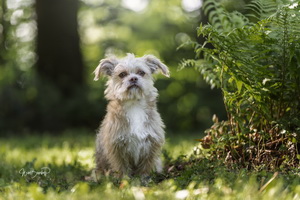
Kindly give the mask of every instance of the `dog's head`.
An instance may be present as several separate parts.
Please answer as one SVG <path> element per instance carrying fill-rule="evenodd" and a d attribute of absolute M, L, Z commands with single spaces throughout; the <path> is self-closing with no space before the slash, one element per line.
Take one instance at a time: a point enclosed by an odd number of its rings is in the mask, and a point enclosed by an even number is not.
<path fill-rule="evenodd" d="M 162 63 L 159 59 L 154 56 L 150 55 L 146 55 L 142 57 L 137 58 L 132 54 L 127 54 L 126 58 L 119 59 L 112 57 L 107 58 L 101 60 L 94 72 L 95 76 L 94 80 L 98 80 L 101 75 L 104 75 L 109 77 L 107 84 L 107 89 L 105 90 L 106 98 L 110 100 L 116 99 L 121 100 L 141 99 L 146 97 L 151 98 L 155 98 L 157 95 L 157 91 L 154 86 L 153 81 L 152 74 L 159 71 L 166 76 L 169 77 L 169 71 L 167 66 Z"/>

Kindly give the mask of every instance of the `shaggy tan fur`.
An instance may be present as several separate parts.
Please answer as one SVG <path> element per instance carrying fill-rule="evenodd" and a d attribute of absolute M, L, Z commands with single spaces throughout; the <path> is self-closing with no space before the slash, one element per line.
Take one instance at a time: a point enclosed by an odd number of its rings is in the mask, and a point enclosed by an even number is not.
<path fill-rule="evenodd" d="M 105 92 L 106 97 L 109 101 L 107 108 L 107 113 L 99 129 L 96 140 L 96 151 L 95 155 L 96 163 L 96 173 L 105 173 L 111 172 L 118 173 L 120 176 L 125 175 L 147 175 L 153 170 L 158 172 L 162 172 L 162 163 L 160 157 L 162 147 L 164 143 L 164 125 L 156 107 L 156 101 L 158 94 L 153 82 L 152 73 L 160 70 L 165 76 L 169 76 L 168 68 L 155 57 L 150 55 L 139 58 L 135 58 L 133 54 L 129 54 L 124 59 L 117 59 L 112 57 L 101 60 L 99 65 L 94 72 L 96 81 L 102 75 L 108 76 L 109 78 Z"/>

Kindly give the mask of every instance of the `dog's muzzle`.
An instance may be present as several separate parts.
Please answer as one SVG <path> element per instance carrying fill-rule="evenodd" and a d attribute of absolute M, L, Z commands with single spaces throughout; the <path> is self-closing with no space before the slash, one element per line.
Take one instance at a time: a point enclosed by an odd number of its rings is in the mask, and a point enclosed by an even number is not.
<path fill-rule="evenodd" d="M 138 84 L 138 77 L 134 77 L 136 76 L 132 77 L 129 79 L 129 84 L 130 82 L 128 89 L 136 88 L 140 88 L 140 86 Z"/>

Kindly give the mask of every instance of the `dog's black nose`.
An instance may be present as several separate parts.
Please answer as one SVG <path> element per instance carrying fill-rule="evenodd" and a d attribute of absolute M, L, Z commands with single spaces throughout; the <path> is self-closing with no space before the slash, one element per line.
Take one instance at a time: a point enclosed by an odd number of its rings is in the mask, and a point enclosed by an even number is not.
<path fill-rule="evenodd" d="M 130 80 L 131 83 L 136 83 L 138 80 L 138 78 L 136 77 L 132 77 Z"/>

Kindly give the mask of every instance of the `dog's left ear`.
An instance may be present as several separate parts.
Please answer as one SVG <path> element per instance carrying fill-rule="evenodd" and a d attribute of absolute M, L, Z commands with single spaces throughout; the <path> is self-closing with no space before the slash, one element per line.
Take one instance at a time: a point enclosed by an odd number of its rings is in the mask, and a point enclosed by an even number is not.
<path fill-rule="evenodd" d="M 103 75 L 111 76 L 115 67 L 118 63 L 118 60 L 115 58 L 114 57 L 110 58 L 102 59 L 99 64 L 96 68 L 93 73 L 95 74 L 94 80 L 96 81 L 99 80 L 100 76 Z"/>
<path fill-rule="evenodd" d="M 151 72 L 154 73 L 158 70 L 159 70 L 159 68 L 163 75 L 167 76 L 165 77 L 170 77 L 170 73 L 167 66 L 160 61 L 159 59 L 152 55 L 147 55 L 143 56 L 143 58 L 144 59 L 146 64 L 150 67 Z"/>

